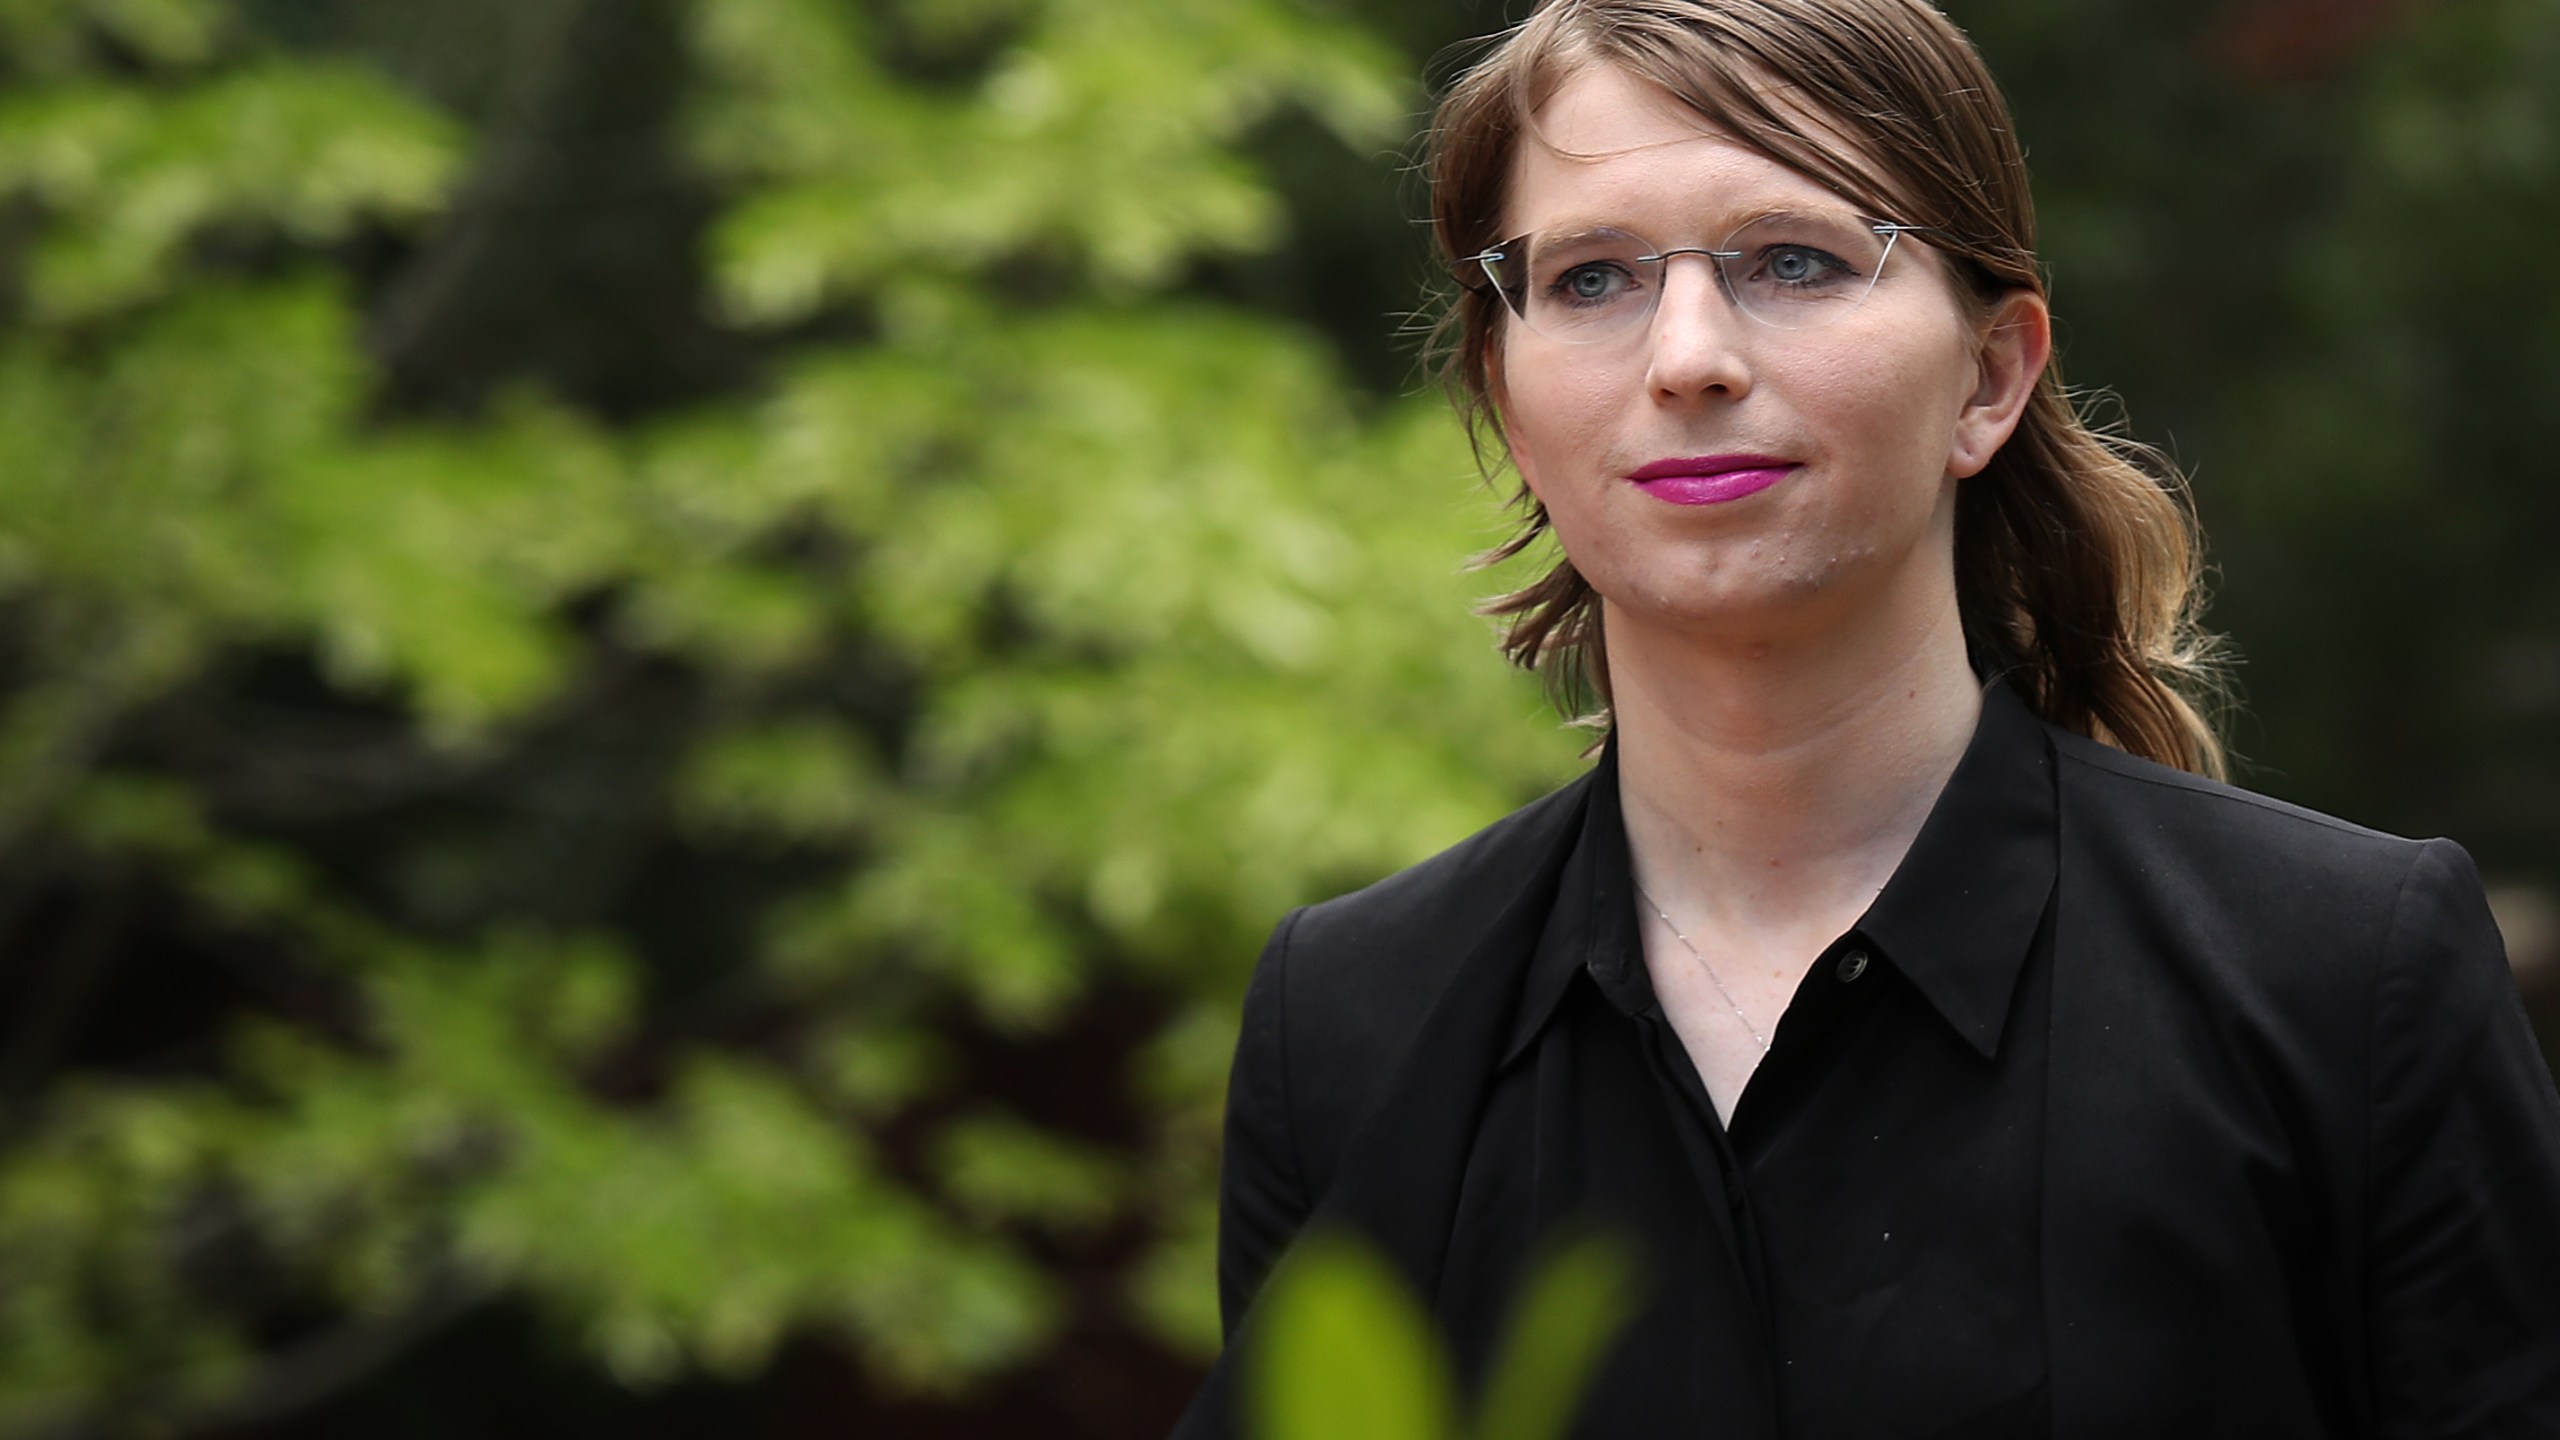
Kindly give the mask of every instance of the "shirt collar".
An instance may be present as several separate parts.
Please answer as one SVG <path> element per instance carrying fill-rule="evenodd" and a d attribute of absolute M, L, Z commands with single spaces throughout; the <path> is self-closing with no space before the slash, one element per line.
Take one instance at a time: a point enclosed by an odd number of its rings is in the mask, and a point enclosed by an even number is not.
<path fill-rule="evenodd" d="M 1907 978 L 1949 1025 L 1985 1059 L 1996 1053 L 2014 991 L 2051 896 L 2057 869 L 2058 815 L 2052 752 L 2041 723 L 2002 681 L 1986 685 L 1976 732 L 1902 862 L 1854 931 Z M 1577 975 L 1586 974 L 1619 1008 L 1641 1014 L 1655 1003 L 1641 958 L 1632 875 L 1618 793 L 1614 735 L 1591 774 L 1585 816 L 1527 975 L 1504 1052 L 1506 1065 L 1526 1048 L 1553 1015 Z"/>
<path fill-rule="evenodd" d="M 1622 1008 L 1638 1013 L 1652 1004 L 1632 912 L 1632 873 L 1618 797 L 1616 738 L 1612 732 L 1587 782 L 1587 799 L 1583 820 L 1561 873 L 1556 898 L 1526 972 L 1519 1003 L 1503 1052 L 1506 1067 L 1532 1044 L 1579 976 L 1587 974 Z"/>
<path fill-rule="evenodd" d="M 2041 721 L 2001 681 L 1986 686 L 1976 733 L 1905 857 L 1856 928 L 1901 971 L 1973 1048 L 1986 1058 L 1995 1055 L 2016 985 L 2052 895 L 2058 866 L 2058 807 L 2053 754 Z"/>

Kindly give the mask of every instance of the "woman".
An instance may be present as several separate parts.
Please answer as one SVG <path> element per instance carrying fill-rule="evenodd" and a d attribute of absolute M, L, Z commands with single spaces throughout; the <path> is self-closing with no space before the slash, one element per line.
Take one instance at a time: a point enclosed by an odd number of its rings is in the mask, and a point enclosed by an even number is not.
<path fill-rule="evenodd" d="M 1221 1228 L 1221 1292 L 1233 1345 L 1179 1434 L 1223 1432 L 1253 1292 L 1276 1255 L 1308 1228 L 1352 1228 L 1401 1262 L 1473 1372 L 1493 1345 L 1523 1256 L 1560 1223 L 1603 1222 L 1643 1244 L 1650 1293 L 1603 1367 L 1575 1432 L 1584 1436 L 2493 1435 L 2560 1433 L 2560 1112 L 2467 857 L 2450 842 L 2404 842 L 2219 785 L 2217 742 L 2189 697 L 2201 676 L 2189 518 L 2175 489 L 2077 420 L 2054 373 L 2022 160 L 1997 91 L 1962 35 L 1919 0 L 1560 0 L 1511 33 L 1443 102 L 1432 161 L 1437 238 L 1470 287 L 1456 307 L 1455 381 L 1524 481 L 1530 538 L 1551 527 L 1566 559 L 1504 603 L 1511 654 L 1596 700 L 1610 739 L 1589 775 L 1427 863 L 1282 922 L 1250 989 L 1230 1095 Z"/>

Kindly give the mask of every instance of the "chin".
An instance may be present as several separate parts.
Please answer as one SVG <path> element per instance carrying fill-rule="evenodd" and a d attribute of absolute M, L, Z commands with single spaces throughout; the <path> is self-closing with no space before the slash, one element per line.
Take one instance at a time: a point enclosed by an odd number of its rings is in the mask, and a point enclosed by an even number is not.
<path fill-rule="evenodd" d="M 1595 578 L 1610 623 L 1661 627 L 1726 641 L 1747 638 L 1775 641 L 1800 638 L 1838 625 L 1858 603 L 1858 579 L 1865 570 L 1846 556 L 1825 555 L 1815 563 L 1763 568 L 1722 567 L 1711 573 L 1659 578 L 1650 583 L 1614 584 Z"/>

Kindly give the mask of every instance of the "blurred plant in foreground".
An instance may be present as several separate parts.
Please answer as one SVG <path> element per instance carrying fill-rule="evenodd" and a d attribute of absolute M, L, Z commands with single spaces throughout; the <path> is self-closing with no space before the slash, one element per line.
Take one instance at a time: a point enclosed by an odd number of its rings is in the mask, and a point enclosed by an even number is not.
<path fill-rule="evenodd" d="M 1449 1363 L 1423 1310 L 1376 1253 L 1341 1236 L 1318 1236 L 1300 1245 L 1272 1276 L 1253 1321 L 1245 1377 L 1251 1440 L 1561 1440 L 1602 1355 L 1635 1308 L 1631 1289 L 1640 1282 L 1624 1246 L 1589 1235 L 1556 1247 L 1530 1266 L 1505 1337 L 1490 1367 L 1470 1422 L 1463 1422 Z"/>

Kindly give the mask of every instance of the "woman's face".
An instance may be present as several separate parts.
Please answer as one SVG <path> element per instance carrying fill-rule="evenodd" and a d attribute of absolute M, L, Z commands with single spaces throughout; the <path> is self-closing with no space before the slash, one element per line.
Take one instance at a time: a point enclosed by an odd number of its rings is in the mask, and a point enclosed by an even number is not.
<path fill-rule="evenodd" d="M 1907 233 L 1896 238 L 1863 298 L 1814 329 L 1776 328 L 1740 311 L 1706 255 L 1674 256 L 1658 269 L 1659 297 L 1650 317 L 1615 339 L 1567 345 L 1505 313 L 1493 378 L 1507 443 L 1527 485 L 1545 506 L 1565 552 L 1602 597 L 1613 625 L 1640 618 L 1767 642 L 1877 615 L 1953 605 L 1953 505 L 1956 482 L 1979 471 L 2012 430 L 2046 352 L 2044 312 L 2035 297 L 2014 294 L 1978 325 L 1960 304 L 1941 257 Z M 1716 248 L 1748 221 L 1778 211 L 1855 215 L 1855 209 L 1815 181 L 1712 132 L 1668 95 L 1612 69 L 1593 66 L 1569 78 L 1543 109 L 1515 161 L 1503 234 L 1563 235 L 1603 226 L 1640 236 L 1662 250 Z M 1526 277 L 1559 304 L 1588 307 L 1593 296 L 1645 281 L 1605 268 Z M 1803 254 L 1778 254 L 1780 278 L 1814 274 Z"/>

